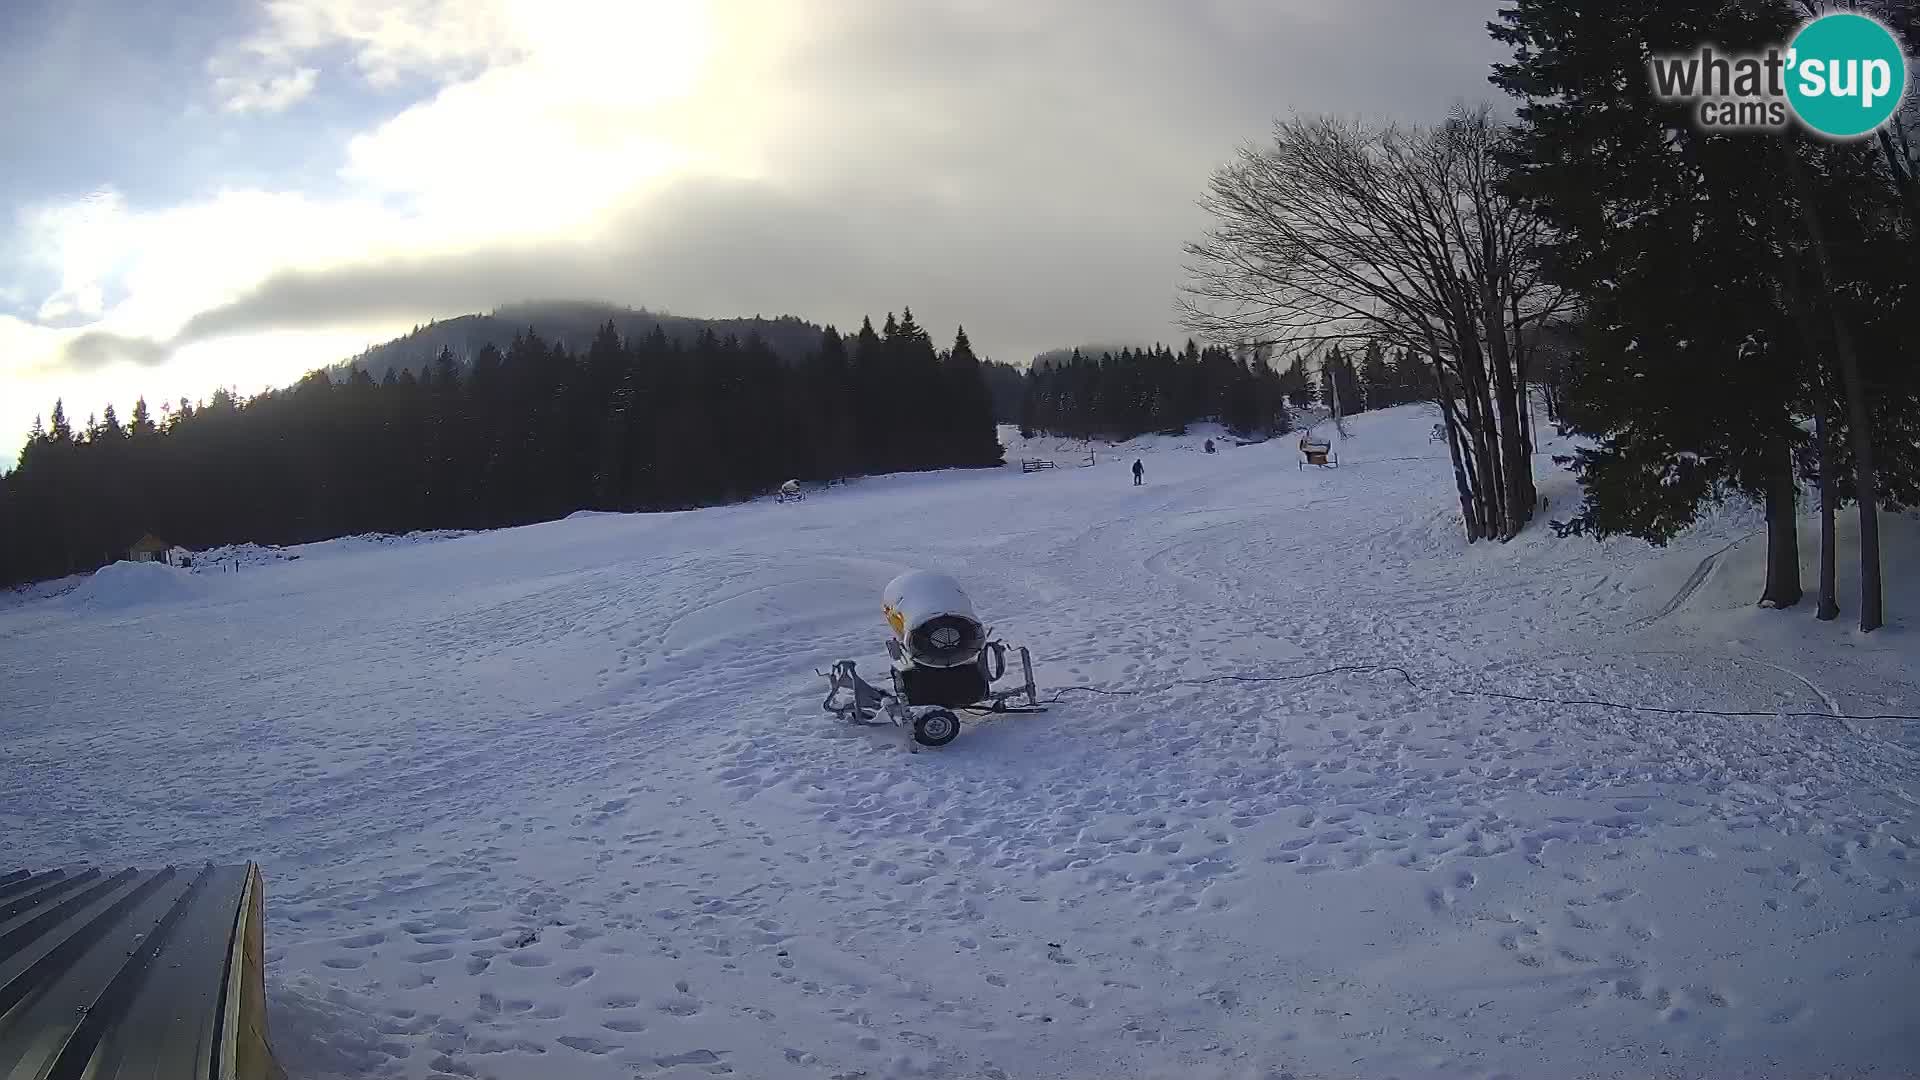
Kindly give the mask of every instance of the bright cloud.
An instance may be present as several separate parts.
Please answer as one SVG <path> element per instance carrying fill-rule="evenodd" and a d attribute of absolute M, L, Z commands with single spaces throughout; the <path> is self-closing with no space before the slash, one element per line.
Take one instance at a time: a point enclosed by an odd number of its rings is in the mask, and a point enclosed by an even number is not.
<path fill-rule="evenodd" d="M 46 323 L 66 322 L 76 317 L 95 320 L 105 312 L 105 282 L 122 267 L 128 255 L 125 230 L 126 208 L 124 199 L 113 189 L 102 189 L 70 203 L 31 208 L 21 215 L 21 230 L 33 262 L 54 270 L 59 280 L 58 288 L 39 305 L 37 318 Z"/>
<path fill-rule="evenodd" d="M 222 107 L 232 111 L 277 111 L 305 97 L 317 86 L 319 72 L 308 59 L 327 50 L 344 50 L 356 74 L 378 87 L 390 86 L 412 76 L 438 82 L 463 77 L 519 53 L 507 15 L 512 3 L 481 0 L 271 0 L 263 5 L 261 24 L 255 32 L 215 54 L 206 65 Z"/>
<path fill-rule="evenodd" d="M 305 98 L 312 92 L 317 82 L 318 70 L 310 67 L 302 67 L 283 74 L 242 73 L 216 74 L 213 87 L 224 109 L 231 112 L 279 112 Z"/>

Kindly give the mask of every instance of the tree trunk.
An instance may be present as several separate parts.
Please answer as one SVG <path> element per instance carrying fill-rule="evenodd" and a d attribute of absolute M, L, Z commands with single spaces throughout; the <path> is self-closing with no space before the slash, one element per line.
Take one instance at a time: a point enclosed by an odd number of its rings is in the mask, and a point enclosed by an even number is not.
<path fill-rule="evenodd" d="M 1521 413 L 1523 446 L 1523 451 L 1527 456 L 1529 463 L 1537 445 L 1534 417 L 1531 407 L 1530 392 L 1523 375 L 1519 386 L 1519 397 L 1524 406 Z M 1529 465 L 1529 477 L 1531 481 L 1531 470 Z"/>
<path fill-rule="evenodd" d="M 1880 550 L 1877 516 L 1878 482 L 1873 458 L 1871 418 L 1851 341 L 1842 316 L 1836 311 L 1834 316 L 1836 343 L 1847 400 L 1855 461 L 1860 540 L 1861 630 L 1868 633 L 1883 626 L 1883 603 Z"/>
<path fill-rule="evenodd" d="M 1812 247 L 1821 290 L 1826 296 L 1833 323 L 1834 342 L 1847 404 L 1852 448 L 1854 455 L 1860 528 L 1861 630 L 1868 633 L 1883 626 L 1881 571 L 1877 518 L 1878 480 L 1874 463 L 1871 415 L 1848 325 L 1833 289 L 1824 233 L 1812 196 L 1811 185 L 1797 156 L 1789 148 L 1785 154 Z"/>
<path fill-rule="evenodd" d="M 1830 435 L 1827 428 L 1827 406 L 1829 387 L 1826 363 L 1821 351 L 1814 310 L 1802 284 L 1798 266 L 1799 252 L 1785 214 L 1776 206 L 1774 213 L 1782 239 L 1785 256 L 1781 263 L 1785 299 L 1793 315 L 1812 376 L 1821 538 L 1817 619 L 1832 620 L 1839 615 L 1836 594 L 1834 518 L 1837 500 Z"/>
<path fill-rule="evenodd" d="M 1473 401 L 1475 408 L 1472 414 L 1476 459 L 1481 476 L 1483 513 L 1488 521 L 1490 534 L 1503 542 L 1512 538 L 1515 530 L 1509 511 L 1507 496 L 1506 462 L 1502 453 L 1500 436 L 1483 372 L 1476 372 L 1477 392 Z"/>
<path fill-rule="evenodd" d="M 1525 344 L 1523 336 L 1519 296 L 1511 299 L 1513 337 L 1511 346 L 1522 422 L 1523 449 L 1527 466 L 1526 474 L 1529 488 L 1533 490 L 1532 457 L 1537 449 L 1535 420 L 1531 404 L 1531 362 L 1538 347 Z M 1537 488 L 1530 493 L 1537 503 Z"/>
<path fill-rule="evenodd" d="M 1505 526 L 1503 540 L 1512 538 L 1531 519 L 1535 498 L 1519 406 L 1514 359 L 1497 296 L 1489 296 L 1484 304 L 1487 339 L 1487 361 L 1493 375 L 1493 388 L 1498 421 L 1497 438 L 1499 442 L 1504 476 L 1503 486 Z"/>
<path fill-rule="evenodd" d="M 1463 456 L 1470 479 L 1481 538 L 1493 539 L 1500 534 L 1500 503 L 1498 497 L 1497 463 L 1486 440 L 1486 426 L 1483 414 L 1483 401 L 1473 380 L 1463 372 L 1461 407 L 1458 415 Z"/>
<path fill-rule="evenodd" d="M 1768 537 L 1766 585 L 1759 603 L 1762 607 L 1787 608 L 1796 605 L 1803 595 L 1800 581 L 1796 510 L 1796 488 L 1790 447 L 1783 441 L 1776 452 L 1776 472 L 1766 494 L 1766 516 Z"/>
<path fill-rule="evenodd" d="M 1484 534 L 1487 538 L 1497 537 L 1503 541 L 1511 538 L 1501 473 L 1504 467 L 1492 418 L 1486 377 L 1477 321 L 1470 317 L 1464 297 L 1454 295 L 1451 305 L 1453 316 L 1451 328 L 1459 345 L 1459 372 L 1474 466 L 1476 470 L 1475 499 L 1486 526 Z"/>
<path fill-rule="evenodd" d="M 1835 514 L 1835 488 L 1826 418 L 1825 394 L 1817 392 L 1815 407 L 1815 421 L 1821 526 L 1819 577 L 1819 596 L 1816 617 L 1823 621 L 1832 621 L 1839 613 L 1836 595 Z"/>
<path fill-rule="evenodd" d="M 1464 526 L 1470 544 L 1483 538 L 1467 470 L 1462 458 L 1459 429 L 1447 393 L 1437 351 L 1430 354 L 1430 371 L 1433 377 L 1437 401 L 1441 408 L 1446 428 L 1448 445 L 1461 506 Z"/>

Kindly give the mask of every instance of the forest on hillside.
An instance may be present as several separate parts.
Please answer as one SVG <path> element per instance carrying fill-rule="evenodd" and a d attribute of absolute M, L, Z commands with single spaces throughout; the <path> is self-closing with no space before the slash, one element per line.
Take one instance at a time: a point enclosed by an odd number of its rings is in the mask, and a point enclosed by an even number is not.
<path fill-rule="evenodd" d="M 1123 440 L 1150 432 L 1177 432 L 1198 421 L 1216 421 L 1241 437 L 1266 437 L 1292 429 L 1295 415 L 1321 408 L 1349 414 L 1434 398 L 1424 366 L 1404 349 L 1390 356 L 1378 341 L 1368 341 L 1358 362 L 1335 345 L 1313 363 L 1299 356 L 1283 369 L 1275 367 L 1265 352 L 1217 345 L 1202 348 L 1191 339 L 1179 353 L 1165 346 L 1102 352 L 1096 359 L 1079 349 L 1040 355 L 1025 378 L 1018 417 L 1023 433 Z"/>
<path fill-rule="evenodd" d="M 798 363 L 782 363 L 765 341 L 703 334 L 684 347 L 661 332 L 624 340 L 609 322 L 580 354 L 527 331 L 502 350 L 488 344 L 466 365 L 447 348 L 418 369 L 391 369 L 378 381 L 359 368 L 338 379 L 317 371 L 293 386 L 241 400 L 226 391 L 152 412 L 142 400 L 124 423 L 111 408 L 77 426 L 60 401 L 28 439 L 16 470 L 0 478 L 0 584 L 89 570 L 119 557 L 146 532 L 195 548 L 245 541 L 286 544 L 359 533 L 507 526 L 557 518 L 578 509 L 665 510 L 735 501 L 768 491 L 788 479 L 823 480 L 882 472 L 995 465 L 1001 461 L 988 382 L 963 329 L 948 349 L 938 350 L 908 309 L 876 331 L 868 319 L 851 338 L 826 327 L 813 351 Z"/>

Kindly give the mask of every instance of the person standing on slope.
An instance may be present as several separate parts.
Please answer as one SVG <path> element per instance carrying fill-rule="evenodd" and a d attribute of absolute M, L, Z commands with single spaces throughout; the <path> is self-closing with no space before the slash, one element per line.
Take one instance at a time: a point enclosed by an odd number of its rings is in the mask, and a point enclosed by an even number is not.
<path fill-rule="evenodd" d="M 1135 486 L 1142 486 L 1144 469 L 1141 459 L 1136 459 L 1132 466 L 1133 482 Z"/>

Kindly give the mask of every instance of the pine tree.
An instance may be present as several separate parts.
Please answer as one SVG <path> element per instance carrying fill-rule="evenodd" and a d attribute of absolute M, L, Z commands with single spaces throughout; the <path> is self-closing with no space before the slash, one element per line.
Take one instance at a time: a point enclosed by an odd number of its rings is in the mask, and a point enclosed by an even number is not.
<path fill-rule="evenodd" d="M 884 344 L 868 318 L 864 318 L 855 338 L 852 356 L 855 413 L 854 428 L 862 472 L 882 472 L 889 466 L 890 427 L 893 421 L 889 403 L 892 387 Z M 887 321 L 889 330 L 893 330 L 893 320 L 890 314 Z"/>
<path fill-rule="evenodd" d="M 1433 383 L 1430 367 L 1408 349 L 1402 348 L 1396 352 L 1390 367 L 1393 395 L 1397 403 L 1403 404 L 1431 400 L 1434 395 Z"/>
<path fill-rule="evenodd" d="M 856 425 L 858 421 L 857 393 L 852 365 L 844 339 L 830 326 L 823 330 L 820 344 L 805 364 L 813 434 L 810 441 L 818 448 L 817 467 L 813 480 L 852 475 L 859 470 L 859 454 L 856 438 Z"/>
<path fill-rule="evenodd" d="M 953 418 L 953 461 L 958 464 L 977 465 L 997 465 L 1003 461 L 1003 452 L 995 433 L 995 417 L 990 393 L 983 376 L 981 365 L 973 351 L 965 331 L 963 326 L 957 330 L 954 345 L 943 360 L 946 399 L 946 410 Z"/>
<path fill-rule="evenodd" d="M 1366 410 L 1366 406 L 1356 371 L 1352 363 L 1336 343 L 1322 361 L 1320 373 L 1321 399 L 1332 410 L 1337 404 L 1339 416 L 1349 415 Z"/>
<path fill-rule="evenodd" d="M 1385 351 L 1376 337 L 1368 340 L 1357 375 L 1363 407 L 1370 410 L 1390 407 L 1404 403 L 1397 391 L 1394 378 L 1385 358 Z"/>
<path fill-rule="evenodd" d="M 1660 542 L 1690 521 L 1698 506 L 1735 490 L 1766 502 L 1768 520 L 1768 576 L 1762 603 L 1784 607 L 1799 597 L 1794 457 L 1811 462 L 1820 483 L 1823 519 L 1851 491 L 1861 510 L 1862 629 L 1878 626 L 1876 507 L 1920 497 L 1920 470 L 1912 436 L 1920 406 L 1911 349 L 1916 272 L 1914 245 L 1899 238 L 1910 207 L 1885 145 L 1702 132 L 1674 107 L 1651 99 L 1643 66 L 1648 53 L 1689 50 L 1705 39 L 1733 52 L 1787 39 L 1798 16 L 1784 5 L 1717 0 L 1555 3 L 1521 0 L 1492 29 L 1516 49 L 1515 62 L 1497 67 L 1495 81 L 1529 100 L 1521 110 L 1523 168 L 1515 186 L 1551 216 L 1563 237 L 1548 265 L 1586 295 L 1589 315 L 1581 351 L 1568 362 L 1566 394 L 1549 389 L 1549 407 L 1574 428 L 1601 436 L 1598 448 L 1575 455 L 1588 496 L 1586 510 L 1563 528 L 1628 532 Z M 1823 520 L 1823 569 L 1831 562 L 1832 531 Z"/>
<path fill-rule="evenodd" d="M 1771 301 L 1779 256 L 1770 231 L 1752 227 L 1753 208 L 1776 205 L 1785 196 L 1780 174 L 1746 135 L 1701 133 L 1672 105 L 1654 100 L 1644 66 L 1647 52 L 1684 51 L 1707 39 L 1736 52 L 1784 40 L 1791 25 L 1785 9 L 1725 0 L 1548 3 L 1519 0 L 1493 26 L 1494 37 L 1515 47 L 1516 61 L 1495 68 L 1495 83 L 1524 98 L 1517 152 L 1524 162 L 1512 186 L 1557 227 L 1559 237 L 1547 262 L 1563 283 L 1584 295 L 1588 309 L 1587 349 L 1575 367 L 1566 414 L 1600 443 L 1574 455 L 1587 499 L 1581 514 L 1555 528 L 1598 535 L 1624 531 L 1661 544 L 1692 520 L 1700 504 L 1735 489 L 1765 500 L 1770 524 L 1766 603 L 1785 607 L 1800 599 L 1791 458 L 1804 436 L 1794 422 L 1800 378 L 1796 353 L 1779 338 L 1780 313 Z"/>
<path fill-rule="evenodd" d="M 1315 405 L 1318 397 L 1315 387 L 1315 381 L 1308 376 L 1304 367 L 1304 360 L 1296 358 L 1282 374 L 1282 380 L 1288 401 L 1294 409 L 1303 411 L 1312 409 Z"/>

